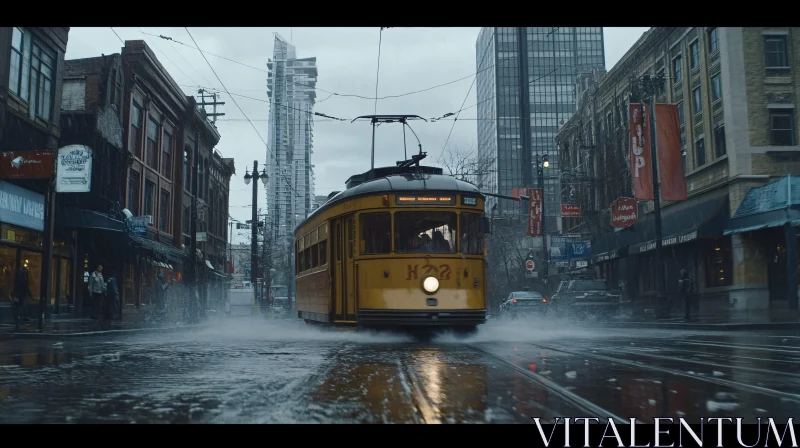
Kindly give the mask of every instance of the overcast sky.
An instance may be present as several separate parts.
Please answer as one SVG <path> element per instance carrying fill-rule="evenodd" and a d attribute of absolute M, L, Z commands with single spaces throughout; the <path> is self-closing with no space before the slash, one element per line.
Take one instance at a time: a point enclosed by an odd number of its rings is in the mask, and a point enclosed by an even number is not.
<path fill-rule="evenodd" d="M 261 139 L 267 140 L 269 105 L 266 91 L 267 59 L 272 57 L 274 33 L 278 33 L 295 45 L 298 58 L 316 57 L 319 75 L 316 112 L 348 120 L 343 122 L 318 118 L 315 125 L 313 164 L 316 176 L 316 196 L 344 189 L 344 182 L 350 175 L 369 170 L 370 163 L 371 127 L 367 121 L 349 122 L 355 117 L 375 113 L 375 100 L 343 96 L 356 95 L 375 98 L 379 40 L 381 36 L 378 98 L 422 90 L 462 78 L 466 79 L 423 92 L 377 101 L 377 114 L 416 114 L 428 119 L 466 108 L 455 123 L 452 119 L 426 123 L 419 121 L 411 123 L 428 155 L 427 164 L 435 164 L 447 141 L 447 149 L 473 150 L 477 141 L 476 106 L 475 86 L 470 90 L 476 68 L 476 38 L 481 28 L 390 28 L 380 33 L 378 28 L 188 28 L 142 28 L 71 28 L 66 58 L 73 59 L 120 53 L 123 40 L 145 40 L 174 79 L 188 95 L 196 95 L 198 86 L 222 92 L 222 112 L 227 114 L 216 122 L 222 137 L 218 149 L 224 157 L 235 157 L 237 175 L 231 180 L 230 215 L 241 222 L 251 218 L 252 188 L 242 182 L 245 172 L 257 159 L 261 167 L 266 161 L 266 151 Z M 376 140 L 376 166 L 392 165 L 403 158 L 402 126 L 386 125 L 378 128 Z M 610 69 L 648 28 L 604 28 L 606 68 Z M 206 53 L 207 62 L 196 49 L 189 32 L 203 51 L 223 56 L 240 64 Z M 417 151 L 416 140 L 408 133 L 409 153 Z M 260 184 L 259 205 L 263 208 L 267 200 Z M 234 244 L 246 239 L 234 230 Z M 236 105 L 234 100 L 257 128 L 258 134 Z M 172 42 L 146 34 L 169 36 Z M 226 87 L 233 97 L 224 93 Z"/>

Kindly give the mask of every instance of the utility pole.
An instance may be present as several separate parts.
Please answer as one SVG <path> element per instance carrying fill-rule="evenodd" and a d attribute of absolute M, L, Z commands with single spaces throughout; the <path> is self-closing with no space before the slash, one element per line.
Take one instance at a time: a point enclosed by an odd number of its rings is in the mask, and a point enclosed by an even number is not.
<path fill-rule="evenodd" d="M 657 307 L 657 317 L 668 317 L 668 308 L 666 304 L 666 295 L 665 288 L 666 284 L 662 248 L 662 230 L 659 177 L 655 113 L 656 93 L 659 85 L 664 82 L 664 78 L 660 76 L 654 78 L 646 75 L 641 78 L 642 90 L 642 97 L 641 104 L 643 116 L 647 112 L 650 122 L 651 165 L 652 171 L 654 214 L 656 246 L 655 248 L 656 264 Z M 649 96 L 649 106 L 644 100 Z"/>
<path fill-rule="evenodd" d="M 254 292 L 254 305 L 259 303 L 259 292 L 256 287 L 258 272 L 258 254 L 257 250 L 258 214 L 257 204 L 258 200 L 258 184 L 257 180 L 261 179 L 266 188 L 268 177 L 265 167 L 261 173 L 258 172 L 258 162 L 254 160 L 253 173 L 246 172 L 244 178 L 246 185 L 253 181 L 252 202 L 251 242 L 251 282 Z"/>
<path fill-rule="evenodd" d="M 205 89 L 199 89 L 197 93 L 201 95 L 201 101 L 199 104 L 204 112 L 206 117 L 211 117 L 212 123 L 215 123 L 218 116 L 224 116 L 226 113 L 217 113 L 217 105 L 223 105 L 226 103 L 217 101 L 217 93 L 208 93 L 207 95 Z M 213 112 L 209 113 L 206 111 L 205 106 L 213 106 Z M 206 97 L 214 99 L 212 102 L 205 102 Z"/>

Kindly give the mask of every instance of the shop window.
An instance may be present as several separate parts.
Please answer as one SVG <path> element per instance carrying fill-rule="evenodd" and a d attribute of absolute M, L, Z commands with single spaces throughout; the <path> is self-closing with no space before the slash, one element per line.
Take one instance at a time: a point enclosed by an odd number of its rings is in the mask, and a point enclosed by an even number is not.
<path fill-rule="evenodd" d="M 361 236 L 360 240 L 361 254 L 386 254 L 391 252 L 391 215 L 388 213 L 369 213 L 360 216 L 360 222 Z"/>
<path fill-rule="evenodd" d="M 17 249 L 7 246 L 0 246 L 0 302 L 9 302 L 11 295 L 13 292 L 14 280 L 17 270 Z"/>
<path fill-rule="evenodd" d="M 731 245 L 731 237 L 724 237 L 714 242 L 707 253 L 705 269 L 706 275 L 706 286 L 710 288 L 717 287 L 728 286 L 732 284 L 732 271 L 733 267 Z"/>
<path fill-rule="evenodd" d="M 42 254 L 40 253 L 27 251 L 22 250 L 21 254 L 22 256 L 20 261 L 23 268 L 27 267 L 29 274 L 29 288 L 30 296 L 25 299 L 30 302 L 39 300 L 41 295 L 41 284 L 42 262 Z"/>

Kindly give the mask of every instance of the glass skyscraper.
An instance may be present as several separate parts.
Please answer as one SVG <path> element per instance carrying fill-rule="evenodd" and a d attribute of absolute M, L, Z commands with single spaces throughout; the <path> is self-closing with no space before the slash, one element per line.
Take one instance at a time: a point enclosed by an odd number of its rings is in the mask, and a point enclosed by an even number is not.
<path fill-rule="evenodd" d="M 543 169 L 545 204 L 545 230 L 547 234 L 557 233 L 560 228 L 561 199 L 560 194 L 560 159 L 555 141 L 556 135 L 561 126 L 569 120 L 576 107 L 575 89 L 576 75 L 605 67 L 602 27 L 493 27 L 482 29 L 476 42 L 477 102 L 479 155 L 483 161 L 491 161 L 491 168 L 482 173 L 479 185 L 487 191 L 510 196 L 514 188 L 537 188 L 539 184 L 535 162 L 537 156 L 542 160 L 544 153 L 548 155 L 549 167 Z M 516 202 L 487 198 L 487 212 L 497 203 L 497 214 L 519 214 L 520 208 Z M 527 127 L 530 132 L 520 132 Z"/>

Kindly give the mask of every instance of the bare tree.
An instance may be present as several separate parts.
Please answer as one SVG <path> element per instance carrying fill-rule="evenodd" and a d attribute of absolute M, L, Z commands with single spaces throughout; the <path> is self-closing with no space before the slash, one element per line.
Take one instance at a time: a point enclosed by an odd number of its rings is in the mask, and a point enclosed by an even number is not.
<path fill-rule="evenodd" d="M 494 164 L 495 158 L 491 157 L 481 157 L 476 149 L 472 148 L 455 148 L 451 147 L 442 154 L 440 161 L 446 173 L 454 178 L 471 183 L 481 188 L 484 186 L 483 178 L 490 175 L 494 172 Z"/>

